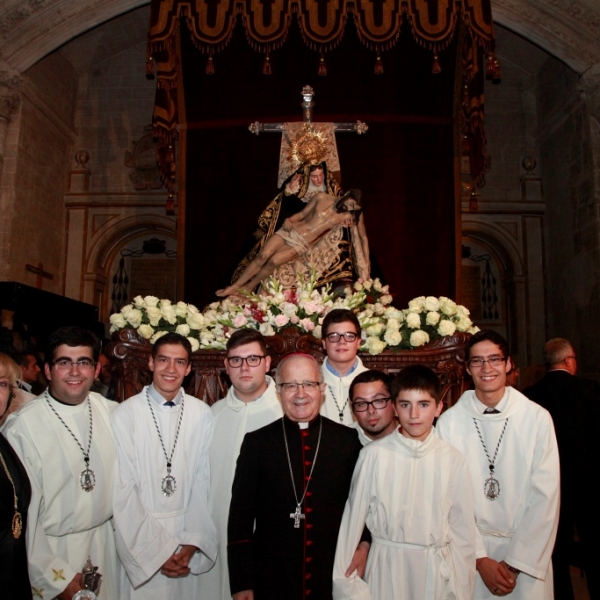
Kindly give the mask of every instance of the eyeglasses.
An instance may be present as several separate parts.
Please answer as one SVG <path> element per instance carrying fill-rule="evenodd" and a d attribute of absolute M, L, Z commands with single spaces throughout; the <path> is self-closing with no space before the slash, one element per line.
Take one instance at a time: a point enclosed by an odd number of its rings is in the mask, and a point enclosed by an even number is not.
<path fill-rule="evenodd" d="M 292 382 L 281 383 L 277 385 L 282 391 L 287 392 L 295 392 L 298 390 L 299 386 L 303 386 L 304 391 L 314 391 L 318 389 L 321 385 L 321 383 L 317 381 L 305 381 L 300 383 Z"/>
<path fill-rule="evenodd" d="M 342 336 L 346 342 L 352 342 L 356 340 L 359 334 L 355 332 L 346 332 L 342 333 L 334 332 L 335 333 L 330 333 L 325 336 L 328 341 L 332 343 L 337 343 L 341 340 Z"/>
<path fill-rule="evenodd" d="M 372 401 L 358 401 L 352 403 L 352 407 L 355 412 L 363 412 L 367 411 L 369 406 L 372 406 L 375 410 L 380 410 L 386 407 L 387 403 L 392 399 L 389 397 L 385 398 L 379 398 Z"/>
<path fill-rule="evenodd" d="M 261 360 L 266 357 L 263 355 L 251 355 L 246 357 L 241 357 L 237 356 L 227 357 L 226 359 L 229 365 L 234 368 L 240 368 L 244 362 L 250 367 L 257 367 L 261 362 Z"/>
<path fill-rule="evenodd" d="M 84 358 L 77 361 L 72 361 L 68 359 L 60 359 L 51 363 L 59 370 L 65 370 L 70 369 L 75 366 L 83 370 L 90 369 L 94 368 L 96 363 L 92 359 Z"/>
<path fill-rule="evenodd" d="M 482 367 L 484 363 L 488 363 L 492 366 L 499 366 L 506 361 L 505 357 L 496 356 L 492 356 L 487 359 L 484 359 L 479 357 L 473 358 L 468 361 L 469 366 L 477 368 Z"/>

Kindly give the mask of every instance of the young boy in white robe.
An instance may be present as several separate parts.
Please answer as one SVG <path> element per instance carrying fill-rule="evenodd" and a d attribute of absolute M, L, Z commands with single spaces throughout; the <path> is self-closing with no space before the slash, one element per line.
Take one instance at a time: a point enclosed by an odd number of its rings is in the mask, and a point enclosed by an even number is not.
<path fill-rule="evenodd" d="M 456 449 L 435 437 L 433 423 L 442 410 L 440 382 L 434 372 L 425 366 L 416 365 L 404 369 L 393 382 L 392 393 L 400 427 L 383 439 L 372 442 L 362 450 L 354 472 L 350 494 L 345 509 L 338 539 L 333 576 L 333 600 L 389 600 L 393 598 L 412 598 L 422 600 L 471 600 L 475 578 L 475 523 L 471 482 L 465 459 Z M 348 569 L 366 523 L 372 535 L 372 544 L 368 558 L 364 580 Z"/>

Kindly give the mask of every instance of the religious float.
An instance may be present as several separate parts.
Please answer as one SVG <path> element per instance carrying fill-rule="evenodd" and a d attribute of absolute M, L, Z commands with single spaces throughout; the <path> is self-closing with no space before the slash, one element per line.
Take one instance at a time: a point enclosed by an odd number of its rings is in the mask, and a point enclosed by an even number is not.
<path fill-rule="evenodd" d="M 133 302 L 111 316 L 112 341 L 105 351 L 113 363 L 117 398 L 121 401 L 138 393 L 151 379 L 148 364 L 152 343 L 167 332 L 173 331 L 188 337 L 193 349 L 192 372 L 187 381 L 186 392 L 212 404 L 225 395 L 229 384 L 224 368 L 225 346 L 228 338 L 235 330 L 246 327 L 257 329 L 265 335 L 274 368 L 282 357 L 292 352 L 310 353 L 320 362 L 325 358 L 321 340 L 321 323 L 326 313 L 335 308 L 350 309 L 357 315 L 363 332 L 360 355 L 365 366 L 394 374 L 410 364 L 422 364 L 434 369 L 443 384 L 443 399 L 447 406 L 453 405 L 467 388 L 464 347 L 471 333 L 477 331 L 470 320 L 468 309 L 445 297 L 417 297 L 403 311 L 392 306 L 388 287 L 382 285 L 378 279 L 360 280 L 340 291 L 334 291 L 331 284 L 316 288 L 317 274 L 310 278 L 293 289 L 286 289 L 274 277 L 264 283 L 260 294 L 249 293 L 212 303 L 202 313 L 194 305 L 148 296 L 134 298 Z"/>

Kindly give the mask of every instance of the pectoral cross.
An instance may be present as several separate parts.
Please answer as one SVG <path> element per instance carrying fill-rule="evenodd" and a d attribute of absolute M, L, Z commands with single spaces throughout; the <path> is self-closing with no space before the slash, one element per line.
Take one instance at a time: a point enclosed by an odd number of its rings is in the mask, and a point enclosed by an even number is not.
<path fill-rule="evenodd" d="M 305 520 L 305 516 L 302 512 L 301 514 L 301 509 L 299 505 L 298 505 L 294 513 L 290 513 L 290 518 L 294 519 L 294 528 L 300 528 L 300 520 Z"/>
<path fill-rule="evenodd" d="M 303 122 L 312 124 L 312 114 L 314 91 L 311 86 L 305 86 L 302 90 L 303 101 L 301 105 L 303 110 Z M 257 136 L 262 132 L 283 132 L 285 129 L 285 123 L 261 123 L 257 121 L 249 125 L 248 129 Z M 355 132 L 360 135 L 367 132 L 368 126 L 364 123 L 358 120 L 354 123 L 347 122 L 339 123 L 333 123 L 334 131 L 349 132 Z"/>
<path fill-rule="evenodd" d="M 26 270 L 32 273 L 37 275 L 36 286 L 37 289 L 42 289 L 42 278 L 46 278 L 52 280 L 54 275 L 50 273 L 43 270 L 43 263 L 38 263 L 37 267 L 29 264 L 25 265 Z"/>

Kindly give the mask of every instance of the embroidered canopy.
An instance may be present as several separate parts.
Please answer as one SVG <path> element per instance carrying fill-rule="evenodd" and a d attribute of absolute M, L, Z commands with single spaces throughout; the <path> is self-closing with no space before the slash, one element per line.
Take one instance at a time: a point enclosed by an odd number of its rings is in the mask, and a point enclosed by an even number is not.
<path fill-rule="evenodd" d="M 463 48 L 463 78 L 464 152 L 470 156 L 471 177 L 475 186 L 483 179 L 486 146 L 483 128 L 483 76 L 499 79 L 499 66 L 494 54 L 494 45 L 491 0 L 152 0 L 147 63 L 147 76 L 157 75 L 157 91 L 153 119 L 154 132 L 158 140 L 159 164 L 169 191 L 168 212 L 172 211 L 176 172 L 174 146 L 178 122 L 177 92 L 180 63 L 177 38 L 181 19 L 185 20 L 193 41 L 200 51 L 207 54 L 206 74 L 215 72 L 214 58 L 230 41 L 235 27 L 241 20 L 250 46 L 265 55 L 263 75 L 271 74 L 269 53 L 284 43 L 295 15 L 304 42 L 312 49 L 321 53 L 319 75 L 326 75 L 324 55 L 341 41 L 348 18 L 353 19 L 359 39 L 368 48 L 376 53 L 375 74 L 384 73 L 379 53 L 396 46 L 403 23 L 407 23 L 416 42 L 432 51 L 433 73 L 439 72 L 438 53 L 448 46 L 460 23 L 465 29 Z M 487 58 L 485 69 L 481 63 L 482 49 Z"/>

